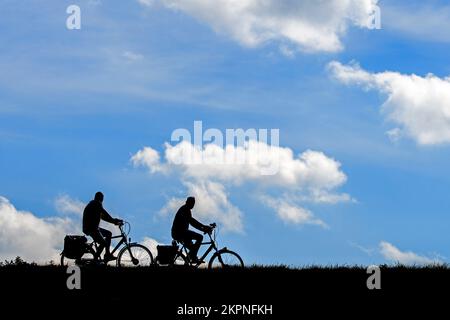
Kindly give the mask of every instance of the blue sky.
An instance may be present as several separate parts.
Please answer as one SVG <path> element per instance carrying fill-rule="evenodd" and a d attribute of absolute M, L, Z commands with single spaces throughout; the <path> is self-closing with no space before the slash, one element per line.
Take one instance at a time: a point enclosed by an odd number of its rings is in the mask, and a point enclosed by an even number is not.
<path fill-rule="evenodd" d="M 105 206 L 110 212 L 131 221 L 133 238 L 151 237 L 161 242 L 170 243 L 171 216 L 159 213 L 169 199 L 188 196 L 186 188 L 178 174 L 150 174 L 146 168 L 134 166 L 129 159 L 146 145 L 163 154 L 172 132 L 178 128 L 193 129 L 194 120 L 202 120 L 205 128 L 280 128 L 280 146 L 292 149 L 296 156 L 308 149 L 320 152 L 340 163 L 347 180 L 335 190 L 350 195 L 353 200 L 334 204 L 300 203 L 330 228 L 284 221 L 258 198 L 258 186 L 249 180 L 238 186 L 226 185 L 227 200 L 242 213 L 244 233 L 222 232 L 219 242 L 237 251 L 250 263 L 321 264 L 361 264 L 394 262 L 409 254 L 419 258 L 448 261 L 450 199 L 447 195 L 450 178 L 448 141 L 420 144 L 416 135 L 407 133 L 395 142 L 388 138 L 386 131 L 409 124 L 389 120 L 381 107 L 389 95 L 382 90 L 354 82 L 348 85 L 326 67 L 332 60 L 348 66 L 353 60 L 369 73 L 393 72 L 424 77 L 430 72 L 443 81 L 450 75 L 450 29 L 446 28 L 450 10 L 444 1 L 380 1 L 382 29 L 370 30 L 349 23 L 345 32 L 339 34 L 341 50 L 308 50 L 309 45 L 280 36 L 249 46 L 243 36 L 236 36 L 240 26 L 213 25 L 202 5 L 175 10 L 161 1 L 79 1 L 30 1 L 26 4 L 4 0 L 0 6 L 0 135 L 0 194 L 19 212 L 27 211 L 50 225 L 54 219 L 70 219 L 75 226 L 79 218 L 76 214 L 67 216 L 55 207 L 55 200 L 64 195 L 85 203 L 100 189 L 105 193 Z M 82 30 L 67 30 L 65 9 L 71 4 L 80 5 L 82 15 Z M 0 238 L 1 257 L 10 255 L 5 244 L 18 233 L 4 231 Z M 439 90 L 432 93 L 449 111 L 450 102 L 439 96 Z M 280 195 L 285 189 L 274 187 L 273 194 Z M 52 246 L 62 245 L 62 238 L 52 242 Z M 286 7 L 296 5 L 285 0 Z M 394 107 L 405 106 L 397 101 Z M 26 255 L 26 248 L 17 251 Z"/>

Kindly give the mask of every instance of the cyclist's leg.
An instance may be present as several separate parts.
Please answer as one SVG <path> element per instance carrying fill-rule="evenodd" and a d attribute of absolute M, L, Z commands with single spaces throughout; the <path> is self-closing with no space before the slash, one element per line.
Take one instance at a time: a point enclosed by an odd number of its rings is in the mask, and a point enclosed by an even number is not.
<path fill-rule="evenodd" d="M 203 240 L 203 236 L 200 234 L 190 230 L 188 230 L 184 236 L 185 242 L 186 247 L 190 250 L 189 251 L 190 258 L 195 259 L 197 258 L 197 254 L 199 250 L 201 244 Z M 195 239 L 195 243 L 191 242 Z"/>
<path fill-rule="evenodd" d="M 89 233 L 88 235 L 92 237 L 94 241 L 98 244 L 97 251 L 96 250 L 95 258 L 100 258 L 100 256 L 104 248 L 107 247 L 107 243 L 105 239 L 101 233 L 100 234 L 100 230 L 96 230 L 94 231 Z"/>
<path fill-rule="evenodd" d="M 105 250 L 105 255 L 111 255 L 110 250 L 112 234 L 110 231 L 102 228 L 99 228 L 99 231 L 101 235 L 104 240 Z"/>

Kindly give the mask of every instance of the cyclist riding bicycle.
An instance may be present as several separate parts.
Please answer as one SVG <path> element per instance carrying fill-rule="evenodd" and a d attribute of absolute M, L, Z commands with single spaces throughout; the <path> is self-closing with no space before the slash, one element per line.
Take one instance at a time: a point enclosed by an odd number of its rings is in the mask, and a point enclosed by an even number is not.
<path fill-rule="evenodd" d="M 105 249 L 104 261 L 106 262 L 118 259 L 110 253 L 110 249 L 112 233 L 105 229 L 99 227 L 100 221 L 101 220 L 117 225 L 124 223 L 121 219 L 114 218 L 104 209 L 102 204 L 104 197 L 103 193 L 97 192 L 95 195 L 94 200 L 90 201 L 84 210 L 83 215 L 83 231 L 86 235 L 91 236 L 98 245 L 95 259 L 99 258 L 103 250 Z"/>
<path fill-rule="evenodd" d="M 197 263 L 201 263 L 200 262 L 197 256 L 198 251 L 203 240 L 203 236 L 200 234 L 193 231 L 189 230 L 189 225 L 190 225 L 199 230 L 207 233 L 212 231 L 211 227 L 203 224 L 198 221 L 192 217 L 192 210 L 195 204 L 195 197 L 188 197 L 185 204 L 179 208 L 174 219 L 171 231 L 173 239 L 177 240 L 186 246 L 189 250 L 189 257 L 193 263 Z M 195 240 L 195 243 L 192 241 Z"/>

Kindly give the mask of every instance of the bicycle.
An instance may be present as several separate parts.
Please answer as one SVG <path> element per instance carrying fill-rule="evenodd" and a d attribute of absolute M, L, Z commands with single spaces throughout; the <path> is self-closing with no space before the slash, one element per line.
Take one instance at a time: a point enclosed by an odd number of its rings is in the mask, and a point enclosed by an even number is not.
<path fill-rule="evenodd" d="M 119 225 L 120 235 L 113 236 L 111 239 L 121 239 L 110 253 L 113 254 L 121 247 L 117 257 L 116 263 L 118 267 L 124 267 L 147 266 L 153 265 L 153 256 L 149 249 L 142 245 L 131 241 L 132 240 L 128 236 L 131 230 L 131 226 L 128 222 L 124 222 Z M 64 252 L 61 252 L 61 258 L 60 263 L 62 266 L 66 266 L 71 263 L 74 263 L 78 265 L 99 264 L 108 264 L 108 262 L 95 255 L 98 249 L 98 244 L 94 241 L 86 243 L 85 242 L 81 257 L 77 259 L 72 259 L 65 257 Z M 91 255 L 92 257 L 85 258 L 86 255 Z"/>
<path fill-rule="evenodd" d="M 179 241 L 175 240 L 171 244 L 177 247 L 176 253 L 172 263 L 168 264 L 173 266 L 177 265 L 194 267 L 196 268 L 200 267 L 205 259 L 211 251 L 215 251 L 208 263 L 208 269 L 234 267 L 244 267 L 244 263 L 241 257 L 237 253 L 230 250 L 226 247 L 218 249 L 216 238 L 217 234 L 216 228 L 218 226 L 214 223 L 210 225 L 212 231 L 203 233 L 209 235 L 209 241 L 201 243 L 201 246 L 210 245 L 199 260 L 201 262 L 193 262 L 189 257 L 188 250 L 184 244 Z M 178 244 L 181 244 L 181 248 L 179 248 Z M 156 261 L 158 261 L 157 257 Z"/>

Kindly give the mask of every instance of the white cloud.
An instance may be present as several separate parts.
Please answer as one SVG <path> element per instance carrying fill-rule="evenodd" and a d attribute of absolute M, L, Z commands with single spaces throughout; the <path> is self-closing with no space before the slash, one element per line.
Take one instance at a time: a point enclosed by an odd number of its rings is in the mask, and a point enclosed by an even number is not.
<path fill-rule="evenodd" d="M 393 142 L 397 142 L 401 139 L 402 135 L 402 130 L 399 128 L 394 128 L 387 131 L 386 134 L 391 141 Z"/>
<path fill-rule="evenodd" d="M 56 198 L 54 204 L 57 211 L 64 214 L 74 214 L 78 216 L 82 216 L 86 204 L 82 202 L 77 199 L 73 199 L 69 196 L 65 194 L 61 195 Z"/>
<path fill-rule="evenodd" d="M 145 57 L 141 54 L 135 53 L 131 51 L 125 51 L 122 55 L 128 63 L 129 62 L 135 62 L 143 59 Z"/>
<path fill-rule="evenodd" d="M 308 224 L 317 225 L 325 228 L 329 227 L 321 220 L 315 217 L 313 213 L 309 210 L 292 204 L 285 200 L 281 199 L 276 199 L 266 196 L 261 197 L 261 199 L 264 203 L 275 210 L 280 218 L 285 222 L 299 225 L 304 224 Z"/>
<path fill-rule="evenodd" d="M 146 237 L 145 236 L 142 242 L 141 240 L 141 244 L 148 248 L 151 252 L 152 253 L 154 260 L 157 256 L 157 246 L 161 244 L 156 240 L 152 238 Z"/>
<path fill-rule="evenodd" d="M 62 249 L 64 236 L 69 233 L 73 233 L 77 229 L 70 218 L 39 218 L 30 212 L 17 210 L 6 198 L 0 196 L 0 260 L 12 259 L 18 256 L 22 257 L 25 261 L 33 261 L 41 263 L 47 262 L 51 260 L 59 261 L 59 254 Z"/>
<path fill-rule="evenodd" d="M 162 165 L 158 160 L 159 156 L 156 151 L 148 147 L 141 150 L 132 157 L 133 164 L 147 166 L 152 173 L 159 171 L 174 169 L 180 169 L 184 177 L 199 180 L 212 179 L 237 185 L 249 181 L 260 182 L 267 186 L 280 186 L 284 188 L 301 189 L 333 189 L 345 183 L 347 177 L 340 169 L 340 163 L 321 152 L 308 150 L 296 156 L 291 149 L 268 145 L 262 142 L 250 140 L 244 147 L 229 145 L 222 147 L 215 144 L 206 144 L 202 149 L 186 141 L 181 142 L 174 146 L 166 144 L 165 155 L 166 162 Z M 265 171 L 269 167 L 276 169 L 272 171 Z M 264 174 L 270 172 L 274 174 Z"/>
<path fill-rule="evenodd" d="M 300 50 L 310 52 L 334 52 L 342 49 L 341 37 L 345 34 L 349 26 L 355 26 L 363 28 L 368 27 L 370 17 L 378 0 L 330 0 L 326 1 L 306 0 L 302 1 L 286 0 L 156 0 L 169 9 L 181 11 L 212 27 L 216 32 L 225 34 L 245 46 L 254 47 L 272 41 L 278 41 L 282 46 L 286 42 L 295 46 Z M 148 0 L 138 0 L 141 4 L 149 6 L 156 2 Z"/>
<path fill-rule="evenodd" d="M 186 182 L 184 183 L 187 187 L 189 194 L 200 200 L 196 205 L 196 212 L 201 220 L 209 219 L 208 223 L 217 222 L 222 226 L 224 231 L 243 232 L 242 214 L 240 210 L 230 203 L 224 186 L 220 183 L 208 181 L 200 181 L 198 182 Z"/>
<path fill-rule="evenodd" d="M 443 262 L 438 259 L 433 259 L 423 256 L 421 256 L 413 252 L 409 251 L 402 251 L 390 243 L 385 241 L 381 241 L 379 245 L 380 249 L 380 252 L 384 258 L 390 261 L 406 265 L 421 265 L 438 264 Z"/>
<path fill-rule="evenodd" d="M 273 146 L 251 140 L 242 147 L 236 147 L 232 145 L 221 147 L 215 144 L 205 144 L 202 149 L 186 141 L 173 145 L 165 144 L 165 161 L 161 162 L 158 152 L 150 147 L 145 147 L 132 156 L 131 161 L 136 166 L 145 166 L 151 173 L 162 172 L 166 174 L 174 172 L 180 176 L 181 183 L 185 186 L 188 194 L 193 195 L 198 199 L 195 210 L 199 217 L 221 223 L 225 230 L 238 232 L 243 230 L 242 215 L 241 211 L 231 203 L 226 191 L 226 187 L 234 187 L 247 183 L 257 183 L 260 189 L 275 189 L 284 191 L 289 199 L 290 206 L 285 203 L 264 202 L 264 204 L 274 209 L 282 220 L 295 224 L 307 223 L 325 226 L 323 222 L 315 218 L 311 212 L 294 203 L 299 202 L 307 202 L 334 204 L 341 202 L 354 201 L 348 194 L 336 194 L 335 189 L 344 184 L 347 178 L 340 168 L 340 163 L 320 152 L 308 150 L 295 157 L 292 149 Z M 164 213 L 175 212 L 185 199 L 171 198 L 161 212 Z M 270 160 L 277 163 L 277 168 L 273 175 L 262 174 L 264 168 Z M 236 158 L 249 160 L 236 163 Z"/>
<path fill-rule="evenodd" d="M 377 248 L 370 248 L 366 247 L 354 242 L 349 241 L 349 245 L 358 249 L 368 255 L 371 256 L 376 252 L 378 252 Z"/>
<path fill-rule="evenodd" d="M 223 227 L 223 231 L 243 232 L 243 228 L 242 215 L 241 211 L 230 202 L 226 193 L 225 186 L 220 183 L 209 181 L 197 181 L 193 182 L 187 181 L 182 182 L 186 188 L 189 195 L 194 196 L 197 200 L 195 207 L 195 216 L 201 221 L 206 224 L 214 222 L 218 223 Z M 180 206 L 185 203 L 186 198 L 171 198 L 161 211 L 164 214 L 168 215 L 176 213 Z"/>
<path fill-rule="evenodd" d="M 392 30 L 414 38 L 427 41 L 446 42 L 450 42 L 450 6 L 433 6 L 424 1 L 417 4 L 406 2 L 401 5 L 383 5 L 383 24 L 386 30 Z"/>
<path fill-rule="evenodd" d="M 397 138 L 404 135 L 414 139 L 419 145 L 438 145 L 450 142 L 450 77 L 440 78 L 432 74 L 422 77 L 414 74 L 406 75 L 394 72 L 369 73 L 356 64 L 344 65 L 333 60 L 328 67 L 332 74 L 341 82 L 347 84 L 356 84 L 368 89 L 374 89 L 388 96 L 382 107 L 382 111 L 389 120 L 400 126 L 387 134 L 392 138 Z"/>
<path fill-rule="evenodd" d="M 179 198 L 173 197 L 169 199 L 168 200 L 165 205 L 159 212 L 161 215 L 166 216 L 174 215 L 181 206 L 185 203 L 186 199 L 187 198 Z"/>
<path fill-rule="evenodd" d="M 139 3 L 143 5 L 150 6 L 154 4 L 154 0 L 138 0 Z"/>
<path fill-rule="evenodd" d="M 300 197 L 303 201 L 314 202 L 314 203 L 333 204 L 348 202 L 357 202 L 356 199 L 352 198 L 349 194 L 345 193 L 334 193 L 324 190 L 313 190 L 310 195 L 309 195 L 305 197 Z"/>
<path fill-rule="evenodd" d="M 143 149 L 139 151 L 134 155 L 132 156 L 131 161 L 132 162 L 134 166 L 143 166 L 147 167 L 150 171 L 152 173 L 158 172 L 159 171 L 163 171 L 163 167 L 160 164 L 160 158 L 159 153 L 155 150 L 149 147 L 144 147 Z"/>
<path fill-rule="evenodd" d="M 282 54 L 288 58 L 293 58 L 295 55 L 295 51 L 290 47 L 286 45 L 280 45 L 279 49 Z"/>

